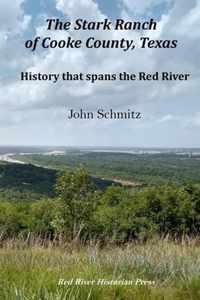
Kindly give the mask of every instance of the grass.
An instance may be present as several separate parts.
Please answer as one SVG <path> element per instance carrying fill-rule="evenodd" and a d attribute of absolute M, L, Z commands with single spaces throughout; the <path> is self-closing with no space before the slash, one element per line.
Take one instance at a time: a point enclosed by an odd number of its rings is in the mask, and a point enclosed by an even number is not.
<path fill-rule="evenodd" d="M 150 241 L 145 244 L 131 244 L 121 247 L 114 246 L 110 245 L 102 249 L 96 244 L 91 244 L 87 246 L 76 245 L 76 246 L 62 242 L 58 244 L 49 241 L 31 240 L 26 241 L 16 240 L 12 240 L 6 241 L 1 244 L 0 255 L 0 299 L 5 300 L 108 300 L 175 300 L 200 299 L 200 247 L 197 240 L 186 240 L 181 243 L 177 243 L 164 240 L 154 240 Z M 101 286 L 96 283 L 99 278 L 109 280 L 132 280 L 134 284 L 125 286 L 119 285 Z M 89 280 L 94 280 L 95 284 L 83 285 L 58 285 L 60 278 L 68 281 L 73 279 L 74 281 L 78 278 Z M 155 285 L 135 285 L 137 279 L 148 281 L 155 281 Z"/>

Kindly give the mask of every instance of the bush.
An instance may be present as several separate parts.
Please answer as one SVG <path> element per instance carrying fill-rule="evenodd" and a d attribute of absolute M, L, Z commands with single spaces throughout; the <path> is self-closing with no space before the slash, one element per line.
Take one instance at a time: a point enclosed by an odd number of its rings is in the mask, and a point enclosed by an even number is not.
<path fill-rule="evenodd" d="M 0 230 L 7 236 L 15 236 L 22 233 L 32 232 L 37 235 L 53 237 L 60 233 L 64 234 L 68 239 L 72 239 L 76 238 L 84 240 L 95 239 L 104 241 L 109 240 L 122 243 L 132 240 L 150 239 L 154 235 L 169 235 L 174 238 L 178 238 L 184 235 L 194 236 L 200 234 L 200 186 L 191 184 L 182 186 L 172 185 L 167 185 L 143 188 L 139 191 L 134 191 L 120 187 L 112 186 L 103 192 L 95 191 L 94 187 L 91 183 L 91 178 L 84 169 L 80 168 L 72 172 L 67 170 L 58 178 L 56 187 L 57 199 L 45 200 L 34 202 L 0 202 Z"/>

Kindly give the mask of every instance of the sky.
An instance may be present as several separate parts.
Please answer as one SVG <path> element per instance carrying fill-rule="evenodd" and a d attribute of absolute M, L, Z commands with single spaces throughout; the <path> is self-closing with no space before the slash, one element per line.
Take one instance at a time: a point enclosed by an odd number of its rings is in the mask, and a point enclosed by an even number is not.
<path fill-rule="evenodd" d="M 91 0 L 0 0 L 0 145 L 30 145 L 85 146 L 144 147 L 200 147 L 200 62 L 199 58 L 200 50 L 200 0 Z M 148 36 L 155 39 L 177 39 L 181 43 L 177 49 L 149 49 L 124 52 L 120 50 L 106 49 L 93 50 L 84 48 L 74 50 L 66 49 L 54 49 L 32 52 L 24 48 L 24 41 L 32 38 L 36 35 L 46 36 L 45 19 L 55 17 L 65 20 L 73 20 L 77 18 L 101 20 L 107 18 L 114 20 L 119 17 L 128 20 L 145 20 L 152 17 L 158 21 L 158 31 L 148 32 Z M 131 73 L 144 72 L 154 73 L 159 72 L 191 73 L 191 79 L 186 82 L 100 82 L 93 84 L 86 82 L 60 82 L 56 84 L 44 82 L 20 82 L 20 73 L 25 71 L 39 73 L 61 73 L 65 72 L 78 73 L 112 73 L 127 72 Z M 129 109 L 142 112 L 144 118 L 140 121 L 128 120 L 66 120 L 66 113 L 71 108 L 78 110 L 82 108 L 88 111 L 95 111 L 100 108 L 117 111 L 125 111 Z M 118 32 L 95 32 L 95 37 L 111 39 L 124 37 L 131 39 L 137 38 L 139 33 L 134 31 Z M 50 35 L 55 38 L 66 39 L 69 35 L 73 36 L 73 32 L 59 32 L 51 31 Z M 90 34 L 82 31 L 77 33 L 77 37 L 84 39 Z"/>

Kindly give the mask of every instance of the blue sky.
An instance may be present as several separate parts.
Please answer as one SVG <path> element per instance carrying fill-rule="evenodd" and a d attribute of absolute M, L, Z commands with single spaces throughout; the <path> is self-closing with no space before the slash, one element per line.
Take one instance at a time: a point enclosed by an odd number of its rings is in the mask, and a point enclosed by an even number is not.
<path fill-rule="evenodd" d="M 30 14 L 35 17 L 37 17 L 37 15 L 42 13 L 54 14 L 58 15 L 58 12 L 55 7 L 55 2 L 54 0 L 44 1 L 46 0 L 29 1 L 31 0 L 25 2 L 24 5 L 24 9 L 26 13 Z M 104 0 L 102 1 L 98 1 L 98 4 L 101 11 L 111 18 L 115 18 L 120 12 L 120 2 L 116 1 L 108 1 Z"/>
<path fill-rule="evenodd" d="M 163 0 L 120 0 L 116 1 L 74 0 L 43 0 L 39 1 L 23 0 L 1 0 L 0 5 L 0 112 L 0 144 L 57 145 L 117 146 L 156 147 L 200 147 L 199 131 L 200 127 L 199 81 L 200 25 L 200 0 L 187 1 Z M 147 49 L 124 53 L 120 50 L 108 50 L 103 49 L 89 51 L 88 49 L 37 51 L 33 53 L 25 49 L 24 44 L 25 40 L 30 39 L 35 35 L 45 36 L 47 33 L 45 29 L 45 18 L 55 16 L 64 20 L 75 20 L 77 16 L 86 19 L 123 18 L 129 20 L 145 20 L 152 17 L 158 21 L 158 31 L 145 33 L 152 39 L 177 39 L 180 43 L 178 48 L 173 50 L 159 49 Z M 20 82 L 20 75 L 21 71 L 49 73 L 77 72 L 90 73 L 117 73 L 125 71 L 131 73 L 143 71 L 151 73 L 159 72 L 190 73 L 192 78 L 187 82 L 115 82 L 111 83 L 101 82 L 94 84 L 90 84 L 86 82 L 60 82 L 55 85 L 42 82 Z M 99 107 L 119 111 L 134 110 L 141 111 L 144 117 L 141 121 L 102 121 L 66 120 L 66 113 L 69 108 L 78 109 L 83 108 L 90 111 L 96 111 Z M 95 32 L 95 38 L 115 39 L 117 38 L 138 39 L 138 32 L 127 32 L 109 33 Z M 50 32 L 52 38 L 66 39 L 66 32 Z M 81 32 L 76 35 L 83 40 L 88 36 L 88 32 Z"/>
<path fill-rule="evenodd" d="M 23 4 L 24 12 L 27 14 L 32 16 L 33 20 L 37 19 L 38 15 L 45 14 L 50 15 L 55 15 L 60 17 L 64 15 L 56 10 L 56 9 L 54 0 L 40 0 L 34 1 L 28 0 Z M 116 18 L 120 16 L 121 12 L 121 11 L 124 7 L 123 1 L 119 0 L 118 1 L 114 0 L 106 1 L 107 0 L 102 0 L 100 1 L 96 1 L 98 4 L 99 8 L 103 14 L 105 14 L 109 18 L 114 20 Z M 157 3 L 153 9 L 148 11 L 148 16 L 155 18 L 159 20 L 163 13 L 167 12 L 171 7 L 171 2 L 166 1 L 162 1 L 164 2 Z M 147 14 L 146 12 L 139 17 L 144 18 L 145 18 Z"/>

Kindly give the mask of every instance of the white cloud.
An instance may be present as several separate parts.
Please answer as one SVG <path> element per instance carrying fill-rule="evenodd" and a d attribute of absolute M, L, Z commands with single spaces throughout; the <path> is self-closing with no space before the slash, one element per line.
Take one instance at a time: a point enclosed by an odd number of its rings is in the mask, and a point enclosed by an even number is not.
<path fill-rule="evenodd" d="M 200 112 L 196 112 L 192 117 L 187 120 L 187 126 L 191 128 L 197 127 L 199 130 L 200 124 Z"/>
<path fill-rule="evenodd" d="M 200 25 L 200 1 L 197 1 L 196 5 L 194 7 L 190 8 L 189 12 L 181 19 L 179 24 L 180 24 L 175 30 L 175 32 L 181 36 L 187 36 L 189 40 L 190 39 L 195 39 L 200 37 L 200 33 L 199 29 Z"/>
<path fill-rule="evenodd" d="M 166 115 L 162 117 L 159 119 L 158 118 L 158 123 L 163 123 L 171 121 L 174 119 L 173 115 L 167 114 L 169 115 Z"/>
<path fill-rule="evenodd" d="M 92 0 L 56 0 L 56 6 L 58 10 L 60 10 L 67 15 L 72 17 L 73 18 L 77 18 L 79 17 L 84 18 L 93 18 L 93 17 L 97 18 L 101 16 L 102 15 L 98 7 L 97 2 L 96 2 Z"/>
<path fill-rule="evenodd" d="M 84 82 L 62 82 L 55 84 L 42 82 L 38 83 L 21 82 L 17 80 L 9 82 L 4 80 L 0 84 L 0 102 L 5 108 L 2 114 L 2 122 L 14 127 L 15 133 L 19 138 L 18 130 L 25 132 L 24 136 L 28 136 L 26 132 L 28 127 L 37 140 L 42 132 L 40 128 L 47 131 L 46 139 L 53 142 L 53 133 L 59 131 L 58 139 L 62 145 L 63 136 L 67 135 L 68 140 L 64 138 L 64 142 L 88 144 L 92 142 L 97 144 L 99 136 L 103 136 L 102 144 L 119 143 L 119 134 L 123 135 L 122 144 L 132 143 L 128 139 L 133 135 L 137 141 L 137 146 L 144 145 L 145 139 L 140 137 L 148 132 L 149 137 L 145 142 L 150 144 L 150 138 L 153 134 L 152 143 L 156 143 L 156 137 L 162 142 L 164 138 L 161 129 L 167 131 L 167 126 L 174 138 L 173 143 L 178 141 L 177 136 L 183 128 L 182 124 L 186 124 L 185 128 L 189 127 L 196 129 L 199 121 L 199 114 L 188 123 L 183 122 L 185 115 L 184 110 L 190 110 L 190 120 L 196 107 L 199 93 L 199 57 L 200 45 L 198 45 L 199 11 L 199 1 L 185 1 L 176 2 L 169 12 L 162 15 L 158 25 L 158 32 L 148 33 L 151 38 L 172 39 L 180 39 L 180 46 L 177 50 L 149 49 L 143 51 L 139 49 L 134 52 L 124 53 L 120 50 L 91 50 L 87 49 L 65 50 L 55 49 L 39 54 L 32 55 L 26 51 L 25 62 L 21 51 L 14 53 L 14 49 L 10 49 L 10 55 L 14 55 L 15 59 L 11 60 L 13 66 L 17 64 L 21 71 L 36 72 L 55 72 L 114 73 L 126 71 L 132 73 L 143 71 L 151 73 L 158 71 L 187 72 L 192 72 L 192 79 L 189 83 L 167 82 L 115 82 L 91 84 Z M 82 108 L 89 110 L 94 110 L 99 107 L 111 108 L 122 111 L 128 108 L 140 110 L 144 113 L 144 121 L 139 123 L 95 122 L 67 122 L 65 118 L 66 108 Z M 100 10 L 96 1 L 88 0 L 56 0 L 56 8 L 73 21 L 76 17 L 101 19 L 106 17 Z M 156 6 L 162 2 L 158 0 L 142 1 L 132 1 L 124 0 L 127 7 L 127 17 L 131 18 L 133 12 L 140 14 L 146 13 L 148 9 Z M 123 37 L 137 39 L 139 32 L 103 32 L 92 33 L 97 38 L 115 39 Z M 14 21 L 18 28 L 26 28 L 26 18 L 21 5 L 23 1 L 16 1 L 15 12 L 17 16 Z M 48 34 L 59 39 L 67 39 L 69 32 L 48 32 Z M 0 32 L 0 39 L 5 50 L 0 55 L 5 58 L 8 53 L 7 40 Z M 88 36 L 88 32 L 72 32 L 70 35 L 84 39 Z M 46 34 L 45 27 L 37 27 L 36 32 L 41 35 Z M 15 28 L 13 23 L 5 26 L 7 31 L 9 27 Z M 91 137 L 83 135 L 86 130 L 91 133 Z M 6 15 L 6 4 L 4 11 Z M 181 114 L 176 112 L 182 110 Z"/>

